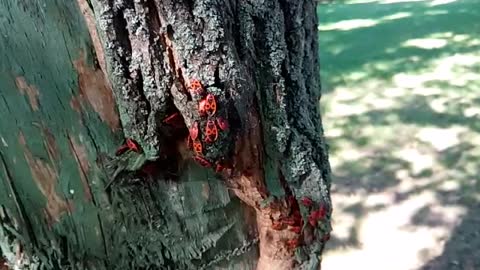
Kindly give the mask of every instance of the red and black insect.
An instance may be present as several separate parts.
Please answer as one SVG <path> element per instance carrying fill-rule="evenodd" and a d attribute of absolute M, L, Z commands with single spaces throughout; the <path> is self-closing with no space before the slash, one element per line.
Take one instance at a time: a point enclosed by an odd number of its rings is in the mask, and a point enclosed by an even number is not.
<path fill-rule="evenodd" d="M 201 100 L 198 105 L 198 111 L 200 116 L 205 116 L 206 114 L 205 108 L 206 106 L 206 100 Z"/>
<path fill-rule="evenodd" d="M 300 226 L 292 226 L 294 227 L 290 227 L 289 230 L 297 234 L 300 234 L 302 229 L 302 227 Z"/>
<path fill-rule="evenodd" d="M 200 141 L 198 140 L 194 140 L 193 143 L 193 150 L 196 155 L 201 155 L 199 156 L 203 155 L 203 147 Z"/>
<path fill-rule="evenodd" d="M 198 126 L 198 122 L 194 122 L 190 129 L 189 130 L 189 134 L 191 139 L 194 141 L 198 138 L 199 130 Z"/>
<path fill-rule="evenodd" d="M 189 89 L 189 91 L 191 95 L 194 99 L 198 99 L 202 98 L 205 92 L 205 91 L 200 81 L 195 79 L 193 81 L 192 79 Z"/>
<path fill-rule="evenodd" d="M 302 204 L 306 207 L 311 207 L 313 204 L 313 200 L 308 197 L 304 197 L 300 200 Z"/>
<path fill-rule="evenodd" d="M 216 113 L 217 107 L 215 96 L 211 94 L 208 94 L 206 98 L 206 104 L 209 106 L 204 110 L 211 116 L 212 116 Z"/>
<path fill-rule="evenodd" d="M 194 156 L 194 160 L 200 165 L 204 167 L 208 168 L 212 166 L 210 162 L 206 159 L 204 157 L 198 156 Z"/>
<path fill-rule="evenodd" d="M 292 217 L 288 217 L 290 218 L 286 218 L 282 220 L 283 223 L 290 226 L 295 226 L 298 222 Z"/>
<path fill-rule="evenodd" d="M 130 139 L 130 138 L 126 140 L 126 143 L 129 149 L 135 152 L 140 153 L 141 151 L 141 149 L 137 142 L 132 139 Z"/>
<path fill-rule="evenodd" d="M 212 143 L 218 139 L 218 131 L 217 126 L 216 126 L 214 121 L 212 120 L 208 120 L 206 125 L 205 132 L 205 142 L 210 143 Z"/>
<path fill-rule="evenodd" d="M 321 206 L 318 210 L 312 211 L 309 216 L 308 219 L 311 226 L 316 227 L 317 224 L 319 220 L 323 219 L 326 215 L 326 208 L 323 206 Z"/>
<path fill-rule="evenodd" d="M 216 163 L 215 172 L 218 173 L 222 172 L 225 168 L 220 162 L 218 162 Z"/>
<path fill-rule="evenodd" d="M 206 98 L 203 100 L 199 102 L 199 108 L 198 110 L 201 116 L 207 114 L 211 116 L 212 116 L 216 113 L 217 107 L 215 96 L 211 94 L 208 94 Z"/>
<path fill-rule="evenodd" d="M 297 238 L 292 238 L 294 239 L 287 240 L 286 243 L 287 247 L 291 248 L 289 249 L 294 249 L 298 247 L 300 243 L 300 240 Z"/>
<path fill-rule="evenodd" d="M 128 138 L 124 144 L 118 148 L 115 154 L 116 154 L 116 156 L 122 155 L 124 153 L 128 150 L 139 153 L 141 152 L 141 149 L 137 142 L 132 139 Z"/>
<path fill-rule="evenodd" d="M 283 222 L 279 221 L 273 221 L 272 224 L 272 229 L 277 230 L 283 230 L 285 226 Z"/>
<path fill-rule="evenodd" d="M 229 128 L 229 123 L 223 118 L 222 117 L 218 117 L 217 119 L 216 117 L 216 121 L 219 128 L 223 131 L 227 131 Z"/>
<path fill-rule="evenodd" d="M 177 117 L 179 117 L 179 113 L 177 112 L 167 117 L 162 121 L 167 124 L 172 124 Z"/>

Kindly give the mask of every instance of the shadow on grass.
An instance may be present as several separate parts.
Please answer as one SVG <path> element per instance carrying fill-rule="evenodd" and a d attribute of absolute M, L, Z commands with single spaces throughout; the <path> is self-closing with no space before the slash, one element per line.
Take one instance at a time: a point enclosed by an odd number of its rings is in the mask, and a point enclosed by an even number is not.
<path fill-rule="evenodd" d="M 478 5 L 475 1 L 460 1 L 432 7 L 427 4 L 431 1 L 382 5 L 377 3 L 341 5 L 320 5 L 318 9 L 320 26 L 327 25 L 327 30 L 320 29 L 319 38 L 322 67 L 322 77 L 324 93 L 332 91 L 334 86 L 340 86 L 350 82 L 352 73 L 356 73 L 353 81 L 358 82 L 368 80 L 373 77 L 387 79 L 400 72 L 420 70 L 429 66 L 431 60 L 437 59 L 443 56 L 467 52 L 480 49 L 480 46 L 465 46 L 465 41 L 447 45 L 441 42 L 446 35 L 465 35 L 469 38 L 478 37 L 480 22 L 477 11 Z M 428 38 L 437 33 L 436 41 L 442 43 L 431 48 L 421 48 L 404 44 L 409 40 L 423 38 Z M 341 31 L 342 25 L 334 26 L 342 21 L 348 30 Z M 362 20 L 368 26 L 355 28 L 355 25 L 362 25 Z M 321 10 L 325 8 L 325 13 Z"/>
<path fill-rule="evenodd" d="M 421 265 L 411 269 L 433 270 L 462 269 L 480 269 L 480 168 L 477 163 L 480 158 L 480 60 L 480 1 L 466 0 L 435 6 L 429 6 L 432 1 L 414 2 L 383 5 L 377 3 L 355 4 L 332 4 L 319 6 L 321 70 L 325 96 L 322 101 L 324 121 L 329 143 L 334 175 L 333 195 L 340 209 L 334 213 L 334 219 L 343 219 L 341 233 L 333 234 L 326 250 L 356 249 L 362 254 L 369 234 L 361 235 L 373 214 L 377 220 L 387 220 L 392 213 L 406 215 L 407 230 L 397 224 L 385 224 L 392 227 L 389 232 L 404 234 L 411 230 L 415 236 L 423 236 L 432 230 L 439 235 L 425 237 L 433 240 L 435 244 L 411 243 L 411 253 L 418 257 Z M 403 94 L 391 95 L 384 93 L 387 88 L 400 89 Z M 386 100 L 392 105 L 376 107 L 379 100 Z M 338 130 L 337 135 L 328 137 L 329 130 Z M 402 249 L 389 252 L 399 252 L 398 259 L 402 261 Z M 377 217 L 382 211 L 388 217 L 381 219 Z M 409 214 L 399 211 L 403 206 Z"/>
<path fill-rule="evenodd" d="M 456 270 L 475 270 L 480 269 L 480 204 L 472 206 L 469 210 L 459 226 L 456 227 L 448 241 L 445 245 L 443 253 L 439 256 L 431 260 L 422 267 L 421 270 L 437 270 L 441 269 Z"/>

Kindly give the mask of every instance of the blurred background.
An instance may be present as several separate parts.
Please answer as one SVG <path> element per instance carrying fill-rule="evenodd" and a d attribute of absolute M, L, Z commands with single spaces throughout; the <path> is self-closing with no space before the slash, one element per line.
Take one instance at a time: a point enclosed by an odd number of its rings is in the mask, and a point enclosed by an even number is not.
<path fill-rule="evenodd" d="M 324 255 L 323 270 L 363 269 L 376 270 L 441 269 L 480 269 L 480 4 L 480 0 L 456 0 L 410 1 L 386 0 L 382 1 L 361 1 L 323 2 L 318 5 L 321 73 L 323 92 L 321 103 L 325 133 L 330 146 L 330 159 L 334 175 L 332 193 L 334 203 L 333 234 Z"/>

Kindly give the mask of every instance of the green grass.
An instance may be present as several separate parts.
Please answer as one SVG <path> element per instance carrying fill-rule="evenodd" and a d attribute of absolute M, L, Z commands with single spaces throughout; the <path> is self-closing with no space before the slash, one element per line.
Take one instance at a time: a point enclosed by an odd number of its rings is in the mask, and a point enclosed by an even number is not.
<path fill-rule="evenodd" d="M 368 257 L 369 251 L 376 243 L 361 225 L 374 217 L 380 220 L 379 213 L 389 213 L 413 201 L 425 200 L 424 204 L 408 213 L 407 225 L 416 229 L 435 230 L 443 227 L 446 243 L 436 240 L 428 247 L 411 247 L 408 254 L 418 259 L 415 266 L 406 259 L 396 266 L 382 265 L 377 259 L 378 269 L 470 269 L 480 269 L 480 221 L 467 217 L 480 215 L 480 1 L 476 0 L 438 1 L 347 3 L 320 4 L 318 8 L 321 73 L 323 93 L 321 106 L 335 182 L 332 188 L 337 218 L 336 225 L 342 233 L 335 234 L 326 254 L 325 262 L 333 268 L 334 256 L 344 256 L 345 260 L 356 251 L 360 257 Z M 394 200 L 372 206 L 365 202 L 379 196 L 394 196 Z M 450 207 L 457 207 L 456 220 L 460 221 L 457 228 L 446 217 L 454 212 Z M 462 245 L 460 238 L 478 231 L 478 236 L 471 238 L 468 245 Z M 361 263 L 357 261 L 357 268 L 365 269 Z M 400 235 L 405 232 L 391 229 Z M 428 212 L 433 207 L 438 213 Z M 345 269 L 337 265 L 335 269 Z"/>
<path fill-rule="evenodd" d="M 380 4 L 376 2 L 367 4 L 337 4 L 323 5 L 317 10 L 321 26 L 326 26 L 343 21 L 354 20 L 368 20 L 377 24 L 371 27 L 361 27 L 347 31 L 321 31 L 319 35 L 322 65 L 322 73 L 327 91 L 340 84 L 364 81 L 374 77 L 388 80 L 395 74 L 402 71 L 419 71 L 429 67 L 431 61 L 450 54 L 471 52 L 479 49 L 479 46 L 469 46 L 467 42 L 453 42 L 441 48 L 428 50 L 419 48 L 401 46 L 405 41 L 417 38 L 427 38 L 433 35 L 444 35 L 450 33 L 457 35 L 465 34 L 470 36 L 470 40 L 477 38 L 480 31 L 480 20 L 479 3 L 475 0 L 463 0 L 448 4 L 430 7 L 427 2 L 413 2 L 390 4 Z M 348 79 L 351 72 L 358 72 L 364 75 L 358 79 Z M 411 61 L 412 57 L 419 57 L 418 61 Z M 395 15 L 401 18 L 395 19 Z"/>

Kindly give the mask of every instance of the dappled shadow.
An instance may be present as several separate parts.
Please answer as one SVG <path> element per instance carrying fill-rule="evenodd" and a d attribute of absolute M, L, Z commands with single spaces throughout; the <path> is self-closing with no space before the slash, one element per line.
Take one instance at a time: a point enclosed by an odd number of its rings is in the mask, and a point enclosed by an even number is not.
<path fill-rule="evenodd" d="M 480 269 L 480 203 L 471 207 L 462 220 L 460 225 L 456 227 L 451 236 L 448 240 L 441 255 L 438 256 L 426 263 L 421 269 L 424 270 L 436 270 L 440 269 L 457 270 L 475 270 Z"/>
<path fill-rule="evenodd" d="M 325 91 L 321 104 L 333 173 L 332 195 L 334 202 L 334 228 L 332 239 L 327 245 L 324 263 L 326 269 L 429 269 L 480 269 L 480 222 L 479 217 L 480 207 L 480 120 L 480 39 L 476 33 L 480 30 L 480 1 L 464 0 L 430 7 L 434 1 L 407 2 L 384 5 L 378 3 L 352 4 L 331 4 L 319 9 L 321 70 Z"/>
<path fill-rule="evenodd" d="M 324 91 L 331 91 L 336 86 L 348 83 L 368 80 L 372 77 L 390 79 L 397 73 L 407 71 L 417 71 L 430 65 L 430 61 L 440 57 L 457 53 L 464 53 L 480 49 L 479 43 L 474 46 L 469 46 L 469 42 L 474 42 L 478 35 L 469 36 L 473 33 L 477 33 L 480 26 L 480 22 L 471 19 L 476 16 L 477 3 L 473 1 L 461 1 L 430 7 L 430 1 L 417 2 L 382 5 L 375 3 L 352 5 L 330 5 L 326 6 L 326 12 L 331 11 L 330 15 L 324 15 L 322 10 L 323 6 L 319 7 L 320 31 L 320 45 Z M 417 46 L 419 39 L 427 39 L 422 46 Z M 457 35 L 457 39 L 452 39 L 453 35 Z"/>
<path fill-rule="evenodd" d="M 335 184 L 332 188 L 333 193 L 339 192 L 343 194 L 355 193 L 360 190 L 371 193 L 381 192 L 388 188 L 398 185 L 400 179 L 397 178 L 395 174 L 398 170 L 409 170 L 410 167 L 408 162 L 391 156 L 372 153 L 374 155 L 362 158 L 361 163 L 357 160 L 344 162 L 342 165 L 337 168 L 338 173 L 335 173 Z"/>

